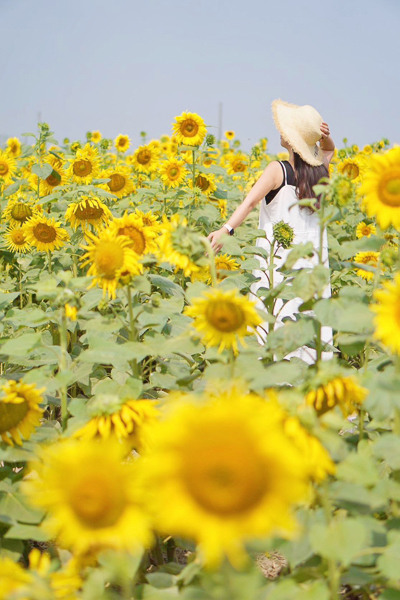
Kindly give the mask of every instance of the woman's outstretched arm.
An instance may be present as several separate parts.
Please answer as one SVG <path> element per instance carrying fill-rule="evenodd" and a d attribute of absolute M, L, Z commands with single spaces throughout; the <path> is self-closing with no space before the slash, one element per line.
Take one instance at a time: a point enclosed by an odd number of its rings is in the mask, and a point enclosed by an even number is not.
<path fill-rule="evenodd" d="M 238 228 L 253 209 L 270 191 L 279 187 L 282 181 L 282 169 L 278 161 L 272 161 L 265 169 L 263 173 L 254 185 L 246 197 L 233 213 L 227 222 L 228 225 L 234 229 Z M 222 228 L 209 234 L 208 238 L 215 252 L 219 252 L 222 248 L 222 244 L 221 240 L 223 236 L 228 235 L 228 231 L 224 226 Z"/>

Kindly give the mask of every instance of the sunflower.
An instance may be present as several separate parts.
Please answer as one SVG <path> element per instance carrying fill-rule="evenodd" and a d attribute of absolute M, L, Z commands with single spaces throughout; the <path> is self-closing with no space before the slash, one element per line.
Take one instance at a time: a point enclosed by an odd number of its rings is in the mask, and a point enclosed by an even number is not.
<path fill-rule="evenodd" d="M 9 380 L 6 384 L 1 387 L 0 408 L 0 435 L 4 443 L 12 446 L 14 442 L 22 446 L 21 436 L 27 440 L 35 428 L 40 425 L 40 418 L 43 412 L 39 405 L 43 400 L 43 394 L 45 388 L 39 389 L 33 384 L 26 384 L 20 381 Z"/>
<path fill-rule="evenodd" d="M 152 226 L 144 225 L 142 217 L 134 213 L 130 214 L 126 213 L 120 218 L 114 218 L 110 225 L 110 230 L 116 233 L 117 236 L 127 236 L 130 241 L 129 247 L 139 256 L 150 253 L 156 252 L 157 246 L 154 240 L 157 235 L 157 229 L 153 228 Z"/>
<path fill-rule="evenodd" d="M 149 507 L 154 515 L 155 523 L 160 530 L 195 540 L 208 566 L 218 567 L 225 555 L 237 567 L 243 566 L 244 558 L 243 543 L 251 538 L 267 536 L 279 531 L 279 535 L 289 535 L 295 528 L 292 512 L 293 505 L 303 499 L 308 491 L 307 466 L 295 443 L 284 433 L 281 410 L 273 403 L 265 402 L 254 395 L 222 393 L 219 397 L 205 396 L 193 399 L 188 395 L 177 396 L 171 400 L 165 419 L 153 427 L 153 443 L 140 466 L 149 489 L 156 490 L 148 499 Z"/>
<path fill-rule="evenodd" d="M 181 185 L 184 181 L 187 174 L 187 171 L 182 161 L 178 159 L 172 158 L 161 162 L 159 170 L 159 174 L 160 178 L 163 182 L 168 188 L 175 188 Z"/>
<path fill-rule="evenodd" d="M 359 189 L 359 195 L 364 196 L 362 204 L 369 217 L 375 217 L 381 227 L 387 229 L 392 223 L 396 229 L 400 229 L 400 147 L 396 147 L 382 154 L 372 154 L 368 160 L 366 173 L 363 183 Z"/>
<path fill-rule="evenodd" d="M 119 134 L 114 141 L 115 148 L 116 148 L 118 152 L 125 152 L 129 149 L 130 145 L 130 140 L 129 136 L 121 134 Z"/>
<path fill-rule="evenodd" d="M 217 278 L 218 281 L 223 281 L 226 277 L 226 271 L 235 271 L 240 268 L 239 264 L 228 254 L 224 254 L 215 256 L 215 266 Z M 208 264 L 205 268 L 203 273 L 195 278 L 196 280 L 199 279 L 205 281 L 209 284 L 213 283 L 210 274 L 210 269 Z"/>
<path fill-rule="evenodd" d="M 16 226 L 14 226 L 7 229 L 4 235 L 4 239 L 6 240 L 6 245 L 9 250 L 13 252 L 26 253 L 30 248 L 30 244 L 26 241 L 25 234 L 23 228 Z"/>
<path fill-rule="evenodd" d="M 227 173 L 231 175 L 234 175 L 238 173 L 242 173 L 246 171 L 248 167 L 248 156 L 241 152 L 232 155 L 228 160 Z"/>
<path fill-rule="evenodd" d="M 88 402 L 88 410 L 91 418 L 87 424 L 74 432 L 73 437 L 85 440 L 96 438 L 114 438 L 120 441 L 128 441 L 130 446 L 139 449 L 147 445 L 149 441 L 149 430 L 159 416 L 159 412 L 153 400 L 139 400 L 121 399 L 115 396 L 100 396 Z"/>
<path fill-rule="evenodd" d="M 342 412 L 345 418 L 346 417 L 358 410 L 368 394 L 368 390 L 360 385 L 354 376 L 335 377 L 317 388 L 308 392 L 305 398 L 305 403 L 310 406 L 314 407 L 318 415 L 320 416 L 338 405 Z"/>
<path fill-rule="evenodd" d="M 131 240 L 125 236 L 118 236 L 116 232 L 108 229 L 105 229 L 96 236 L 89 232 L 86 235 L 89 241 L 89 245 L 82 247 L 86 252 L 82 259 L 82 266 L 90 265 L 88 272 L 88 276 L 94 276 L 94 279 L 90 287 L 97 285 L 103 289 L 103 295 L 107 293 L 112 299 L 116 297 L 116 290 L 119 284 L 122 274 L 129 273 L 133 275 L 139 274 L 143 268 L 137 259 L 137 255 L 130 248 Z"/>
<path fill-rule="evenodd" d="M 144 173 L 151 173 L 155 171 L 158 167 L 160 151 L 159 148 L 153 146 L 149 144 L 149 145 L 140 146 L 136 150 L 132 156 L 129 161 L 134 167 L 136 171 Z"/>
<path fill-rule="evenodd" d="M 20 140 L 16 137 L 12 138 L 8 138 L 7 141 L 7 148 L 11 155 L 16 158 L 16 157 L 20 156 L 21 152 L 21 144 Z"/>
<path fill-rule="evenodd" d="M 72 160 L 70 165 L 67 170 L 67 175 L 71 178 L 73 182 L 80 184 L 90 184 L 94 178 L 98 177 L 100 172 L 98 151 L 95 147 L 88 143 L 84 147 L 77 150 L 75 158 Z"/>
<path fill-rule="evenodd" d="M 363 151 L 364 154 L 368 155 L 372 154 L 373 150 L 372 146 L 368 144 L 364 146 Z"/>
<path fill-rule="evenodd" d="M 99 198 L 84 196 L 78 201 L 70 204 L 65 214 L 65 220 L 69 222 L 71 226 L 75 231 L 80 225 L 85 232 L 89 224 L 92 225 L 95 230 L 97 230 L 108 222 L 112 217 L 112 213 L 105 204 L 101 202 Z"/>
<path fill-rule="evenodd" d="M 39 251 L 54 251 L 55 249 L 59 249 L 69 240 L 69 236 L 66 230 L 62 228 L 60 223 L 55 221 L 54 218 L 48 218 L 44 216 L 36 216 L 27 220 L 23 227 L 24 232 L 27 242 L 33 246 Z"/>
<path fill-rule="evenodd" d="M 199 173 L 195 178 L 195 186 L 201 190 L 206 196 L 210 196 L 212 194 L 216 191 L 217 187 L 215 183 L 215 176 L 211 174 Z M 193 188 L 193 179 L 189 177 L 188 182 L 190 188 Z"/>
<path fill-rule="evenodd" d="M 193 299 L 191 306 L 185 308 L 184 314 L 194 319 L 193 325 L 199 334 L 204 344 L 208 347 L 218 346 L 218 351 L 222 352 L 225 348 L 232 349 L 237 355 L 238 351 L 238 339 L 244 347 L 244 337 L 253 333 L 258 325 L 262 324 L 262 319 L 258 314 L 255 307 L 255 303 L 240 295 L 236 289 L 225 291 L 214 289 L 203 293 L 202 297 Z"/>
<path fill-rule="evenodd" d="M 29 597 L 34 580 L 31 574 L 5 555 L 0 558 L 0 598 L 3 600 L 7 600 L 10 598 L 18 598 L 25 599 Z"/>
<path fill-rule="evenodd" d="M 44 164 L 49 164 L 52 168 L 51 173 L 44 179 L 40 179 L 40 195 L 45 196 L 53 193 L 56 187 L 66 184 L 68 179 L 61 160 L 50 153 L 44 160 Z M 35 190 L 37 189 L 38 179 L 37 174 L 31 173 L 29 180 Z"/>
<path fill-rule="evenodd" d="M 8 150 L 4 151 L 0 150 L 0 180 L 6 185 L 11 184 L 13 180 L 13 177 L 16 172 L 17 167 L 13 156 Z"/>
<path fill-rule="evenodd" d="M 359 238 L 365 237 L 369 237 L 372 235 L 376 235 L 376 229 L 375 225 L 371 224 L 367 224 L 363 221 L 362 221 L 357 225 L 356 230 L 356 237 Z"/>
<path fill-rule="evenodd" d="M 361 252 L 357 253 L 353 260 L 354 262 L 363 264 L 368 265 L 372 267 L 377 267 L 380 253 L 378 252 L 368 251 L 366 252 Z M 373 272 L 358 268 L 355 273 L 367 281 L 373 280 L 374 276 Z"/>
<path fill-rule="evenodd" d="M 215 148 L 213 148 L 206 150 L 202 155 L 202 162 L 203 166 L 208 167 L 212 165 L 216 164 L 217 161 L 220 154 L 219 150 Z"/>
<path fill-rule="evenodd" d="M 150 211 L 146 213 L 143 212 L 139 209 L 135 209 L 134 214 L 142 218 L 143 224 L 143 225 L 147 227 L 148 226 L 153 228 L 153 229 L 158 231 L 160 228 L 160 223 L 157 217 L 151 212 Z"/>
<path fill-rule="evenodd" d="M 235 138 L 235 132 L 232 130 L 226 130 L 224 136 L 229 140 L 231 140 Z"/>
<path fill-rule="evenodd" d="M 393 281 L 388 281 L 383 283 L 383 289 L 374 291 L 374 298 L 378 303 L 370 305 L 371 310 L 375 313 L 374 322 L 375 330 L 374 335 L 375 339 L 379 340 L 393 352 L 400 355 L 400 273 L 396 273 Z"/>
<path fill-rule="evenodd" d="M 335 466 L 327 451 L 319 441 L 319 440 L 305 430 L 302 426 L 297 418 L 293 417 L 289 417 L 284 420 L 284 430 L 286 434 L 295 444 L 301 453 L 311 481 L 320 482 L 326 480 L 327 476 L 335 473 Z"/>
<path fill-rule="evenodd" d="M 192 276 L 201 271 L 203 265 L 196 263 L 196 258 L 204 256 L 204 247 L 199 240 L 199 236 L 189 228 L 187 226 L 187 220 L 176 213 L 169 220 L 163 215 L 162 233 L 157 239 L 160 260 L 167 262 L 175 266 L 175 271 L 182 270 L 185 277 Z"/>
<path fill-rule="evenodd" d="M 102 135 L 100 131 L 93 131 L 91 134 L 91 141 L 94 143 L 99 143 L 101 140 L 102 139 Z"/>
<path fill-rule="evenodd" d="M 178 143 L 190 146 L 200 146 L 204 139 L 207 131 L 204 121 L 199 115 L 195 113 L 183 112 L 180 116 L 176 117 L 175 121 L 172 125 L 174 134 Z"/>
<path fill-rule="evenodd" d="M 118 166 L 112 167 L 101 173 L 101 178 L 110 180 L 106 184 L 102 186 L 106 191 L 110 192 L 119 198 L 122 198 L 130 194 L 135 191 L 135 187 L 131 177 L 131 170 L 127 167 L 120 165 L 116 165 Z"/>
<path fill-rule="evenodd" d="M 20 226 L 27 222 L 28 219 L 41 215 L 41 207 L 35 205 L 34 201 L 27 201 L 21 196 L 16 196 L 9 199 L 3 214 L 3 218 L 11 227 Z"/>
<path fill-rule="evenodd" d="M 142 507 L 142 495 L 137 479 L 137 468 L 135 462 L 123 463 L 123 446 L 110 439 L 106 442 L 74 440 L 70 439 L 39 449 L 38 458 L 29 465 L 35 475 L 23 483 L 22 488 L 32 504 L 46 510 L 47 514 L 44 526 L 51 535 L 57 538 L 61 546 L 71 549 L 77 555 L 109 548 L 140 552 L 143 546 L 148 546 L 151 541 L 147 518 Z"/>
<path fill-rule="evenodd" d="M 218 202 L 218 207 L 220 211 L 220 215 L 221 219 L 226 219 L 228 213 L 227 212 L 227 200 L 221 199 L 219 199 Z"/>
<path fill-rule="evenodd" d="M 349 178 L 354 184 L 359 184 L 362 180 L 366 170 L 365 159 L 360 156 L 351 156 L 353 157 L 348 157 L 341 161 L 337 166 L 338 171 L 342 174 Z"/>
<path fill-rule="evenodd" d="M 75 558 L 70 559 L 66 564 L 56 571 L 52 570 L 52 560 L 50 555 L 46 552 L 41 553 L 38 548 L 33 548 L 28 555 L 30 571 L 36 573 L 46 581 L 54 595 L 54 600 L 76 600 L 77 596 L 76 593 L 83 587 L 83 581 L 79 573 L 79 561 Z"/>

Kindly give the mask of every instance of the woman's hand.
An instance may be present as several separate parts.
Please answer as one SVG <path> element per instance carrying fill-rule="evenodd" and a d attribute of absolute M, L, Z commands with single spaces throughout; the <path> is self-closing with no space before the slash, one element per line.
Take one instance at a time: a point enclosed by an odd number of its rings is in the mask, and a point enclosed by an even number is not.
<path fill-rule="evenodd" d="M 330 132 L 329 127 L 327 123 L 323 122 L 320 127 L 321 133 L 322 134 L 321 138 L 326 138 L 330 136 Z"/>
<path fill-rule="evenodd" d="M 222 227 L 222 228 L 216 231 L 210 233 L 207 238 L 209 241 L 214 251 L 214 252 L 218 253 L 221 249 L 223 245 L 221 242 L 222 238 L 226 235 L 228 235 L 228 230 L 224 227 Z"/>

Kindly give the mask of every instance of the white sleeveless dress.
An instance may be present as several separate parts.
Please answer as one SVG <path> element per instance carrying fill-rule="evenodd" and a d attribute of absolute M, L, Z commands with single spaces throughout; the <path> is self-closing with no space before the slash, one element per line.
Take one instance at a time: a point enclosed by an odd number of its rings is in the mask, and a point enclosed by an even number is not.
<path fill-rule="evenodd" d="M 290 225 L 294 231 L 293 245 L 311 241 L 318 252 L 320 237 L 319 218 L 316 212 L 312 212 L 306 207 L 302 207 L 297 204 L 296 186 L 288 184 L 288 176 L 285 164 L 279 161 L 284 171 L 284 184 L 268 205 L 263 197 L 260 207 L 259 228 L 266 232 L 266 238 L 257 238 L 256 246 L 264 247 L 270 256 L 270 243 L 273 238 L 273 225 L 281 221 Z M 283 302 L 280 298 L 275 303 L 274 314 L 277 318 L 275 329 L 283 325 L 282 318 L 291 317 L 294 321 L 300 305 L 304 302 L 301 298 L 294 298 L 286 303 L 282 309 Z M 259 277 L 260 281 L 253 283 L 250 288 L 254 295 L 259 288 L 269 288 L 269 281 L 266 274 L 268 271 L 268 261 L 257 255 L 261 268 L 253 271 L 254 276 Z M 274 260 L 275 265 L 273 286 L 284 280 L 284 276 L 276 269 L 283 265 L 291 249 L 286 250 L 280 247 Z M 297 356 L 307 363 L 312 364 L 316 359 L 316 351 L 307 347 L 302 347 L 285 356 L 285 360 Z M 315 253 L 312 258 L 301 258 L 295 264 L 293 269 L 309 268 L 318 264 L 318 257 Z M 323 237 L 323 251 L 322 255 L 324 266 L 329 267 L 327 231 L 325 229 Z M 324 342 L 332 344 L 332 327 L 323 326 L 321 334 Z M 258 339 L 261 345 L 265 343 L 266 337 L 264 329 L 268 329 L 268 325 L 264 324 L 258 331 Z M 327 299 L 331 294 L 331 288 L 329 283 L 323 291 L 322 296 Z M 333 352 L 322 352 L 322 360 L 329 360 L 333 357 Z M 260 298 L 257 302 L 257 307 L 266 310 Z M 314 314 L 311 310 L 302 314 Z"/>

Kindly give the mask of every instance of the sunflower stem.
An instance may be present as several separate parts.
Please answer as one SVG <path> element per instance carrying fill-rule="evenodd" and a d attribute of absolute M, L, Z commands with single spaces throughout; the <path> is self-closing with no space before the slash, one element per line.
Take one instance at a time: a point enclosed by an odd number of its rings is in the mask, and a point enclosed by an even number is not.
<path fill-rule="evenodd" d="M 61 376 L 67 367 L 67 346 L 68 342 L 67 335 L 67 321 L 64 306 L 59 310 L 61 310 L 61 315 L 60 322 L 61 320 L 60 332 L 60 344 L 61 352 L 59 366 L 59 371 Z M 63 382 L 60 389 L 61 403 L 61 410 L 62 430 L 65 431 L 68 417 L 67 398 L 67 387 Z"/>
<path fill-rule="evenodd" d="M 22 282 L 22 269 L 21 265 L 18 260 L 19 274 L 19 283 L 20 301 L 20 308 L 22 311 L 23 305 L 23 301 Z"/>
<path fill-rule="evenodd" d="M 378 261 L 376 267 L 374 275 L 372 294 L 372 299 L 374 296 L 374 294 L 379 284 L 381 272 L 381 254 L 379 253 Z M 366 371 L 368 367 L 369 358 L 371 345 L 371 337 L 368 337 L 365 346 L 364 355 L 363 370 Z"/>
<path fill-rule="evenodd" d="M 328 567 L 328 580 L 330 591 L 330 600 L 338 600 L 340 584 L 340 572 L 334 559 L 327 559 Z M 333 510 L 329 496 L 329 489 L 326 481 L 321 487 L 320 499 L 324 511 L 327 524 L 328 526 L 332 520 Z"/>
<path fill-rule="evenodd" d="M 214 287 L 218 286 L 217 285 L 217 278 L 215 264 L 215 257 L 213 249 L 210 243 L 207 238 L 202 238 L 201 240 L 206 249 L 207 253 L 207 256 L 209 260 L 210 273 L 212 285 Z"/>
<path fill-rule="evenodd" d="M 131 289 L 129 285 L 127 287 L 128 306 L 130 326 L 130 341 L 137 341 L 138 339 L 137 331 L 133 311 L 133 306 Z M 134 378 L 139 378 L 140 376 L 139 368 L 138 363 L 136 359 L 131 359 L 130 363 L 132 370 L 132 374 Z"/>
<path fill-rule="evenodd" d="M 157 534 L 154 547 L 153 552 L 154 550 L 154 556 L 158 566 L 163 565 L 164 563 L 164 558 L 163 554 L 162 543 L 160 538 Z"/>
<path fill-rule="evenodd" d="M 359 440 L 360 442 L 363 438 L 364 432 L 364 414 L 365 414 L 362 408 L 360 408 L 359 415 Z"/>
<path fill-rule="evenodd" d="M 51 252 L 49 249 L 47 252 L 48 264 L 48 268 L 49 274 L 52 274 L 52 261 Z"/>

